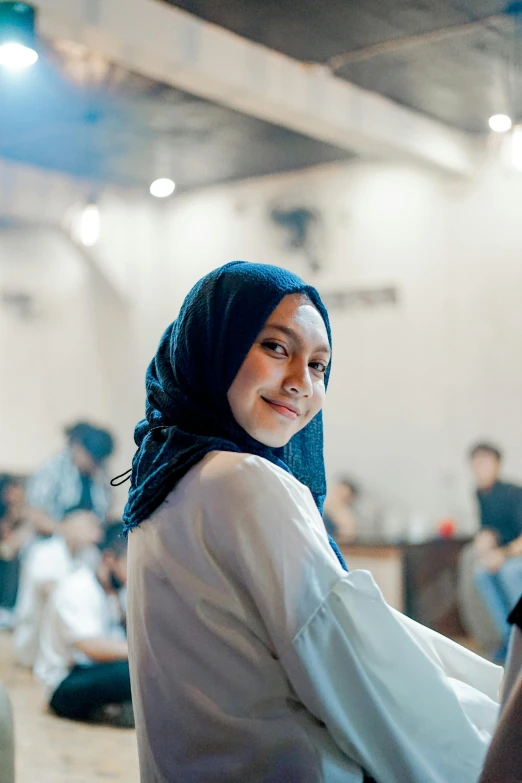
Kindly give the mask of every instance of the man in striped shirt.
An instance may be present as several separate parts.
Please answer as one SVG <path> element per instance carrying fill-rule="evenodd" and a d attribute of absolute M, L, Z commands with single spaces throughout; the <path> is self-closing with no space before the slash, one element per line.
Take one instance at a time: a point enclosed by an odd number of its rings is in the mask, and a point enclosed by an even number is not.
<path fill-rule="evenodd" d="M 29 505 L 38 511 L 38 533 L 45 536 L 53 533 L 57 523 L 62 520 L 67 510 L 73 508 L 93 512 L 104 523 L 110 504 L 110 487 L 105 465 L 107 458 L 111 455 L 114 445 L 112 435 L 107 431 L 96 427 L 86 422 L 78 422 L 66 430 L 68 444 L 65 450 L 49 459 L 29 479 L 27 485 L 27 500 Z"/>

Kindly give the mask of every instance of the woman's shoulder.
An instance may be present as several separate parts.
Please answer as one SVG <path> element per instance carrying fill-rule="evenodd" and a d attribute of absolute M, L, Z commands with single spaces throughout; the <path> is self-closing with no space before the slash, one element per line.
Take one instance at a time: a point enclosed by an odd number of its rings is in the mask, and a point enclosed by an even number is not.
<path fill-rule="evenodd" d="M 207 480 L 234 478 L 251 473 L 255 474 L 259 476 L 277 475 L 281 473 L 285 474 L 285 471 L 264 458 L 253 454 L 227 451 L 214 451 L 209 453 L 206 457 L 200 464 L 201 478 Z"/>
<path fill-rule="evenodd" d="M 260 497 L 265 498 L 276 495 L 280 498 L 284 496 L 294 497 L 303 493 L 311 498 L 308 488 L 301 484 L 288 472 L 261 456 L 244 453 L 221 451 L 215 451 L 208 454 L 196 468 L 193 485 L 201 493 L 207 496 L 216 496 L 236 500 L 247 495 L 251 496 L 253 492 Z"/>

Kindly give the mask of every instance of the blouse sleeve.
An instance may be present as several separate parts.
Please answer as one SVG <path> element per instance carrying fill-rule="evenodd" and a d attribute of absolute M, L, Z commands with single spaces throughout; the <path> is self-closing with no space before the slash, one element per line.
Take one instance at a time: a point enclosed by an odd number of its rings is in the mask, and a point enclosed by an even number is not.
<path fill-rule="evenodd" d="M 211 533 L 212 548 L 249 593 L 263 619 L 274 648 L 298 697 L 312 714 L 325 725 L 341 750 L 379 781 L 403 783 L 476 783 L 496 716 L 497 704 L 477 689 L 449 678 L 435 656 L 428 654 L 396 613 L 388 607 L 369 572 L 344 572 L 330 548 L 322 522 L 308 490 L 284 473 L 258 457 L 247 457 L 206 482 L 207 501 L 212 503 L 215 527 Z"/>

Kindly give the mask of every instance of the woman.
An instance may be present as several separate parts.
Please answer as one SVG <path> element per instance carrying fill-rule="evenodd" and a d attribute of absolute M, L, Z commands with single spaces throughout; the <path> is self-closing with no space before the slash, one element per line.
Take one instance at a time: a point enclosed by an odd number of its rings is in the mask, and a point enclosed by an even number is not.
<path fill-rule="evenodd" d="M 177 321 L 167 329 L 148 371 L 146 418 L 137 426 L 131 488 L 124 518 L 129 535 L 128 610 L 130 661 L 142 783 L 320 783 L 359 783 L 365 774 L 382 783 L 476 783 L 496 712 L 495 703 L 470 685 L 477 684 L 494 697 L 499 680 L 498 669 L 430 632 L 421 633 L 416 624 L 389 609 L 368 572 L 347 572 L 335 545 L 328 539 L 320 514 L 325 493 L 321 413 L 330 367 L 331 338 L 327 313 L 316 291 L 294 275 L 275 267 L 233 261 L 202 279 L 187 296 Z"/>

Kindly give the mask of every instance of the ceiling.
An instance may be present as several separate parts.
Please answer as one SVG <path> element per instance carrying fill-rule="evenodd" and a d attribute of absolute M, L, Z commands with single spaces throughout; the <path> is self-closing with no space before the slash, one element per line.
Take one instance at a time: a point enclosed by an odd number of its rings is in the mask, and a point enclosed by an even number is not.
<path fill-rule="evenodd" d="M 38 66 L 15 76 L 0 70 L 0 156 L 41 167 L 125 186 L 147 187 L 156 176 L 171 176 L 182 190 L 351 158 L 347 151 L 203 99 L 117 67 L 80 45 L 59 39 L 44 43 Z M 502 11 L 504 3 L 497 0 L 319 0 L 168 0 L 161 0 L 302 61 L 325 63 L 336 56 L 395 39 L 467 23 Z M 515 44 L 513 17 L 506 17 L 441 40 L 396 48 L 340 67 L 334 72 L 355 84 L 463 130 L 482 135 L 487 132 L 487 118 L 493 113 L 508 109 L 510 79 L 519 74 L 514 61 L 522 56 Z"/>
<path fill-rule="evenodd" d="M 259 43 L 302 61 L 324 63 L 332 57 L 393 39 L 422 34 L 502 13 L 507 4 L 504 0 L 327 0 L 240 0 L 161 0 Z M 341 68 L 338 75 L 359 86 L 378 93 L 457 128 L 474 133 L 486 133 L 489 115 L 505 109 L 506 85 L 513 70 L 515 24 L 513 16 L 504 18 L 436 42 L 424 42 L 377 55 Z M 522 24 L 519 20 L 516 57 L 522 57 Z"/>
<path fill-rule="evenodd" d="M 114 66 L 82 46 L 65 41 L 56 41 L 42 52 L 38 66 L 15 76 L 0 69 L 0 156 L 37 166 L 125 186 L 148 187 L 153 178 L 167 176 L 175 180 L 178 191 L 329 162 L 349 159 L 351 155 L 344 150 L 210 102 Z"/>

